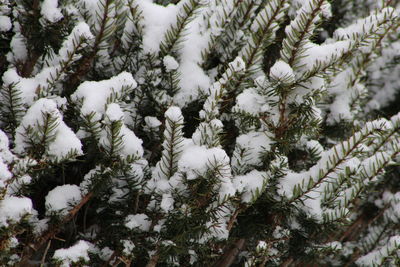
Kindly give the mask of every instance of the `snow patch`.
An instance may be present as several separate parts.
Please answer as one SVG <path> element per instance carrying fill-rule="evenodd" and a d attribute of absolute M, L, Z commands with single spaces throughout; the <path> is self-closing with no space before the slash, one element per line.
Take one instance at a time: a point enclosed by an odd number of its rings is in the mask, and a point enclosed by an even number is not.
<path fill-rule="evenodd" d="M 49 22 L 54 23 L 62 19 L 64 17 L 63 16 L 60 9 L 58 7 L 58 0 L 44 0 L 41 4 L 41 15 L 49 21 Z"/>
<path fill-rule="evenodd" d="M 127 228 L 131 230 L 137 228 L 141 230 L 142 231 L 149 231 L 151 224 L 151 222 L 149 218 L 146 214 L 137 214 L 133 215 L 128 215 L 125 220 L 125 225 Z"/>
<path fill-rule="evenodd" d="M 24 197 L 19 197 L 9 196 L 4 199 L 0 201 L 0 227 L 7 227 L 11 223 L 18 223 L 23 217 L 27 215 L 32 214 L 33 210 L 33 207 L 31 199 Z"/>
<path fill-rule="evenodd" d="M 49 192 L 45 199 L 46 213 L 49 215 L 55 213 L 59 214 L 63 216 L 67 215 L 69 210 L 81 201 L 82 198 L 81 193 L 79 186 L 66 184 L 67 185 L 58 186 Z"/>
<path fill-rule="evenodd" d="M 91 246 L 92 245 L 88 242 L 83 240 L 80 240 L 74 245 L 68 248 L 59 249 L 54 252 L 53 259 L 54 259 L 60 262 L 60 267 L 64 267 L 75 266 L 73 265 L 81 262 L 79 261 L 89 262 L 90 258 L 89 257 L 89 250 Z"/>

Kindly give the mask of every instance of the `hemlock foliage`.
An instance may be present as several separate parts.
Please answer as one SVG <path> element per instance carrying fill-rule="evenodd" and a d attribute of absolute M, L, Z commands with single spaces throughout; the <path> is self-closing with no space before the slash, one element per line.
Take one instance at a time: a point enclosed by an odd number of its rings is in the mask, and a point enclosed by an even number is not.
<path fill-rule="evenodd" d="M 5 0 L 0 3 L 0 266 L 323 266 L 400 266 L 400 112 L 400 69 L 399 0 L 75 0 L 71 1 L 43 0 Z"/>

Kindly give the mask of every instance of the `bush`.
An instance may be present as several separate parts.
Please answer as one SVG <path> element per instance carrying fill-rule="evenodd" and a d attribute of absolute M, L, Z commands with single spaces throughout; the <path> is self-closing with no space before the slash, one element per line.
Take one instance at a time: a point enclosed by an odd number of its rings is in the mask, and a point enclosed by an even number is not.
<path fill-rule="evenodd" d="M 83 0 L 66 1 L 45 0 L 5 0 L 0 5 L 0 73 L 0 262 L 5 266 L 223 266 L 303 266 L 400 265 L 400 178 L 398 165 L 400 152 L 399 73 L 399 1 L 327 0 Z"/>

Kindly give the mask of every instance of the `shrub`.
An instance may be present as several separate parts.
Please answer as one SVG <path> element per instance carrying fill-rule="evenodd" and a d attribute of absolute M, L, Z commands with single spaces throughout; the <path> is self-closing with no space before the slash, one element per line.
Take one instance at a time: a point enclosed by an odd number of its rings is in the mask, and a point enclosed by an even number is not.
<path fill-rule="evenodd" d="M 400 149 L 399 76 L 399 1 L 329 0 L 81 0 L 66 1 L 46 0 L 5 0 L 0 5 L 1 65 L 0 112 L 0 262 L 5 266 L 86 266 L 276 266 L 331 266 L 400 264 L 400 231 L 398 226 L 400 215 L 400 178 L 398 165 Z"/>

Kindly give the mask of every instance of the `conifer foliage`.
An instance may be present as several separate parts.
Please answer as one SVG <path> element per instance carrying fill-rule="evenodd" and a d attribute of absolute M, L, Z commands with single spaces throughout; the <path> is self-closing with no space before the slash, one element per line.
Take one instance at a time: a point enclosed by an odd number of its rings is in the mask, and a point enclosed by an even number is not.
<path fill-rule="evenodd" d="M 400 266 L 400 64 L 400 0 L 17 0 L 3 0 L 0 7 L 0 266 L 354 266 Z"/>

